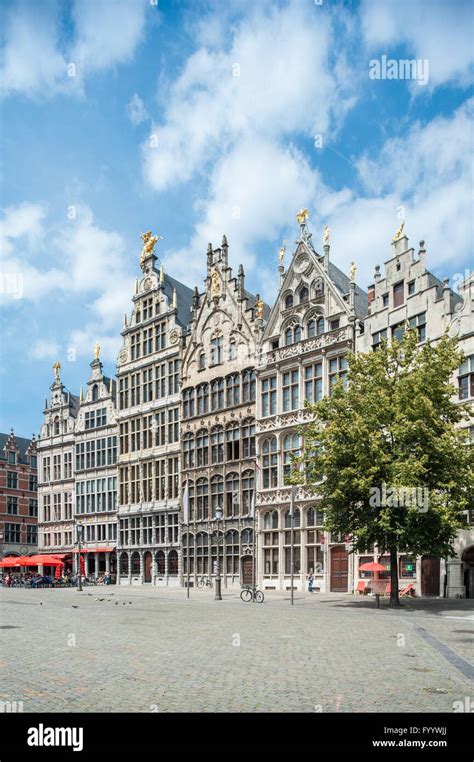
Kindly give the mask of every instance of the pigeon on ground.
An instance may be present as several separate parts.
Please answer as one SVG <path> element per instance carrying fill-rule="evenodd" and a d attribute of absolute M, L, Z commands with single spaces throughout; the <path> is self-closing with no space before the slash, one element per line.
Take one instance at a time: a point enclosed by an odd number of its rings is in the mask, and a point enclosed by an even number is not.
<path fill-rule="evenodd" d="M 76 605 L 72 605 L 72 609 L 73 608 L 77 609 L 79 607 Z"/>

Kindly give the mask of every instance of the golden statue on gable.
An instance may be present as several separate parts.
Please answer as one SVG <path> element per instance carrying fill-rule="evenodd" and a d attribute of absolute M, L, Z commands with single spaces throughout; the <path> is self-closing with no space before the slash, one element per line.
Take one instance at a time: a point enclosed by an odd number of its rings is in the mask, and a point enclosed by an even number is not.
<path fill-rule="evenodd" d="M 398 229 L 394 235 L 393 240 L 392 238 L 392 243 L 394 243 L 400 239 L 402 237 L 404 229 L 405 222 L 403 221 Z"/>
<path fill-rule="evenodd" d="M 309 216 L 309 213 L 307 208 L 303 208 L 305 209 L 301 209 L 297 214 L 296 217 L 298 224 L 303 225 L 305 224 Z"/>
<path fill-rule="evenodd" d="M 263 319 L 263 315 L 264 301 L 260 299 L 256 302 L 256 315 L 257 319 Z"/>
<path fill-rule="evenodd" d="M 218 296 L 220 293 L 220 283 L 219 276 L 217 270 L 214 270 L 211 275 L 211 291 L 213 296 Z"/>
<path fill-rule="evenodd" d="M 140 237 L 144 243 L 140 258 L 140 264 L 142 268 L 144 263 L 145 258 L 153 253 L 153 250 L 158 240 L 163 239 L 163 236 L 153 235 L 151 231 L 147 231 L 146 233 L 142 233 Z"/>
<path fill-rule="evenodd" d="M 56 381 L 60 380 L 59 379 L 59 371 L 61 368 L 61 363 L 58 361 L 56 361 L 53 365 L 52 367 L 54 372 L 55 380 Z"/>
<path fill-rule="evenodd" d="M 324 245 L 328 245 L 329 244 L 330 232 L 330 228 L 327 226 L 325 226 L 323 232 L 323 241 Z"/>

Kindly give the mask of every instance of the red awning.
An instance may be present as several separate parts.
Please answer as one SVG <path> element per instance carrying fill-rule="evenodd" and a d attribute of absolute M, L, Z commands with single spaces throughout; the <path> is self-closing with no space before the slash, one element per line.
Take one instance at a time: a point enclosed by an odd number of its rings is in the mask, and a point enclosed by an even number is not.
<path fill-rule="evenodd" d="M 81 548 L 81 554 L 86 553 L 94 553 L 109 552 L 113 552 L 117 549 L 114 547 L 99 547 L 97 548 Z M 77 554 L 79 549 L 75 549 L 71 552 Z"/>

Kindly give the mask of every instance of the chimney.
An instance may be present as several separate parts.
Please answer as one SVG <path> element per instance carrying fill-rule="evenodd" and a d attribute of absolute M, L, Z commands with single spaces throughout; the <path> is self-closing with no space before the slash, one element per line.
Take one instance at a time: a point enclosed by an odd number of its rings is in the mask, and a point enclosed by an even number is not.
<path fill-rule="evenodd" d="M 370 308 L 371 304 L 375 299 L 375 286 L 376 285 L 372 284 L 368 287 L 368 312 L 370 315 Z"/>
<path fill-rule="evenodd" d="M 425 261 L 426 252 L 425 245 L 425 240 L 424 242 L 423 240 L 419 242 L 419 250 L 418 255 L 420 263 L 423 265 L 423 268 L 426 268 Z"/>
<path fill-rule="evenodd" d="M 375 267 L 375 271 L 374 278 L 375 284 L 378 284 L 381 279 L 380 269 L 380 265 L 376 265 Z"/>

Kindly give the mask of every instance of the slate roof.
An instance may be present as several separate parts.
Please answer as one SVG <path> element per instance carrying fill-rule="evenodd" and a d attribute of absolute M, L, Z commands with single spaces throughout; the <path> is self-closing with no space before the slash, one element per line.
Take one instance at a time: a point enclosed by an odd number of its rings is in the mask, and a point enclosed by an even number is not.
<path fill-rule="evenodd" d="M 329 260 L 329 276 L 341 295 L 348 295 L 350 288 L 350 278 Z M 355 311 L 357 318 L 362 319 L 368 314 L 368 294 L 356 284 L 355 289 L 355 297 L 354 301 Z"/>
<path fill-rule="evenodd" d="M 176 289 L 177 303 L 177 314 L 176 318 L 178 323 L 182 327 L 186 328 L 190 322 L 191 314 L 191 309 L 193 290 L 171 276 L 165 272 L 164 275 L 164 291 L 171 305 L 174 289 Z"/>
<path fill-rule="evenodd" d="M 31 443 L 30 439 L 25 438 L 14 435 L 14 439 L 19 449 L 19 463 L 25 464 L 27 463 L 26 456 L 26 452 Z M 6 454 L 4 449 L 6 445 L 9 438 L 10 434 L 0 433 L 0 460 L 6 460 Z"/>

